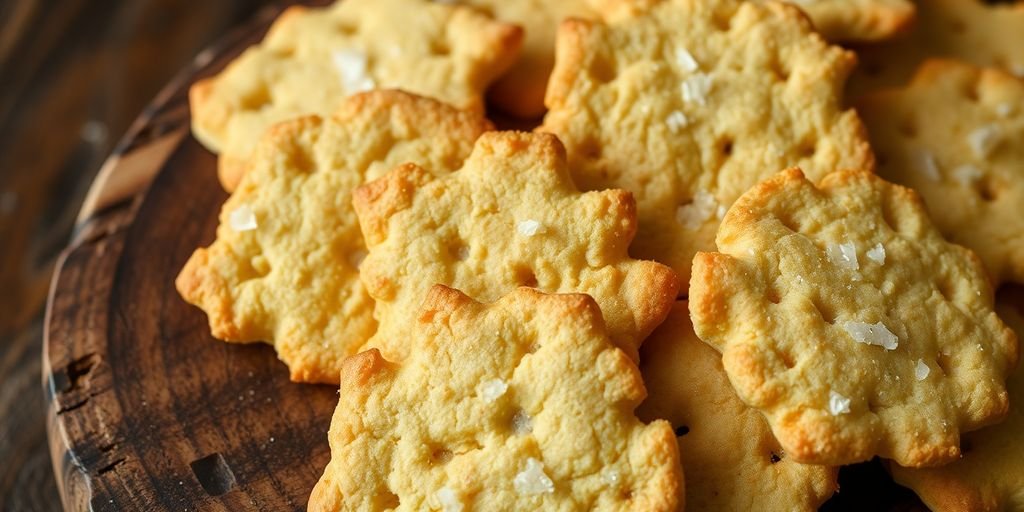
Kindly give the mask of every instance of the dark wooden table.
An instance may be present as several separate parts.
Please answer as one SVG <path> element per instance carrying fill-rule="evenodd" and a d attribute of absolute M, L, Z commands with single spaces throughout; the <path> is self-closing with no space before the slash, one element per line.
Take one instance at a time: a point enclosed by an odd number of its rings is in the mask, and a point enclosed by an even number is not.
<path fill-rule="evenodd" d="M 43 308 L 55 259 L 69 239 L 71 228 L 89 184 L 105 158 L 127 127 L 164 84 L 202 48 L 267 4 L 280 3 L 267 0 L 221 0 L 206 2 L 179 0 L 66 0 L 60 1 L 18 0 L 0 3 L 0 263 L 0 511 L 61 510 L 46 441 L 43 394 L 40 385 L 41 328 Z"/>

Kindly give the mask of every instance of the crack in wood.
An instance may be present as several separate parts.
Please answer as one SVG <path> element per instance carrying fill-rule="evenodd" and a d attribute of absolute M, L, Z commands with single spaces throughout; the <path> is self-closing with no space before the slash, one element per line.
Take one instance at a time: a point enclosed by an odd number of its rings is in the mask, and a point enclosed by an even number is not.
<path fill-rule="evenodd" d="M 109 472 L 116 470 L 116 468 L 126 462 L 127 458 L 125 457 L 121 457 L 106 465 L 102 467 L 97 470 L 97 475 L 102 475 Z"/>

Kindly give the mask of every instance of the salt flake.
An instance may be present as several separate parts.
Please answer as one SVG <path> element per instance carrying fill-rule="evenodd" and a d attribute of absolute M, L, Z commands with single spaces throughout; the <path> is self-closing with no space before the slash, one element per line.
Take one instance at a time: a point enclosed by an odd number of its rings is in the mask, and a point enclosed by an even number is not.
<path fill-rule="evenodd" d="M 549 493 L 553 493 L 554 489 L 554 485 L 550 478 L 544 472 L 543 464 L 535 458 L 530 457 L 526 461 L 525 468 L 514 477 L 513 483 L 515 488 L 518 493 L 526 495 L 532 495 Z"/>
<path fill-rule="evenodd" d="M 840 244 L 830 244 L 827 248 L 827 253 L 829 258 L 835 265 L 852 270 L 859 270 L 859 264 L 856 252 L 856 246 L 850 241 Z"/>
<path fill-rule="evenodd" d="M 688 120 L 683 112 L 676 110 L 669 114 L 665 121 L 668 127 L 673 133 L 677 133 L 688 124 Z"/>
<path fill-rule="evenodd" d="M 694 195 L 692 201 L 688 204 L 682 205 L 677 210 L 677 218 L 678 222 L 688 229 L 695 230 L 699 228 L 708 220 L 717 214 L 720 207 L 713 195 L 704 191 L 697 191 Z"/>
<path fill-rule="evenodd" d="M 833 416 L 837 416 L 841 414 L 846 414 L 850 413 L 850 408 L 851 400 L 834 391 L 830 391 L 829 400 L 829 411 Z"/>
<path fill-rule="evenodd" d="M 528 414 L 521 410 L 513 414 L 512 425 L 514 433 L 518 435 L 524 435 L 532 433 L 532 420 Z"/>
<path fill-rule="evenodd" d="M 619 483 L 621 477 L 619 471 L 613 468 L 605 468 L 602 473 L 602 479 L 608 484 L 613 486 Z"/>
<path fill-rule="evenodd" d="M 983 172 L 976 166 L 969 164 L 965 164 L 957 167 L 952 171 L 953 176 L 958 182 L 964 186 L 970 186 L 983 176 Z"/>
<path fill-rule="evenodd" d="M 541 225 L 538 221 L 531 219 L 520 221 L 517 225 L 517 231 L 522 235 L 529 237 L 531 237 L 542 231 L 541 229 Z"/>
<path fill-rule="evenodd" d="M 998 104 L 995 108 L 996 113 L 1001 117 L 1005 118 L 1010 116 L 1013 112 L 1013 104 L 1009 102 L 1005 102 Z"/>
<path fill-rule="evenodd" d="M 340 79 L 343 88 L 348 94 L 374 89 L 375 87 L 375 82 L 368 74 L 368 58 L 364 53 L 357 50 L 350 49 L 336 50 L 332 54 L 333 62 Z"/>
<path fill-rule="evenodd" d="M 462 512 L 464 505 L 454 490 L 446 486 L 439 488 L 433 495 L 443 512 Z"/>
<path fill-rule="evenodd" d="M 930 371 L 930 367 L 920 359 L 918 359 L 915 369 L 915 377 L 917 381 L 921 381 L 925 379 L 929 375 Z"/>
<path fill-rule="evenodd" d="M 938 165 L 933 154 L 929 151 L 921 148 L 912 149 L 911 159 L 916 170 L 932 181 L 940 181 L 940 175 Z"/>
<path fill-rule="evenodd" d="M 867 258 L 871 260 L 880 265 L 884 264 L 886 259 L 886 252 L 884 247 L 879 241 L 872 249 L 868 250 L 865 254 Z"/>
<path fill-rule="evenodd" d="M 710 91 L 712 83 L 711 77 L 702 73 L 696 73 L 686 78 L 682 84 L 682 92 L 683 100 L 688 103 L 693 103 L 701 105 L 706 105 L 707 96 Z"/>
<path fill-rule="evenodd" d="M 689 73 L 699 69 L 699 64 L 690 52 L 685 48 L 679 47 L 676 51 L 676 60 L 682 70 Z"/>
<path fill-rule="evenodd" d="M 242 232 L 254 230 L 258 227 L 256 217 L 253 211 L 249 205 L 244 204 L 233 210 L 229 215 L 229 224 L 232 229 L 237 232 Z"/>
<path fill-rule="evenodd" d="M 998 145 L 1001 140 L 1002 134 L 1000 129 L 994 125 L 987 125 L 980 127 L 968 134 L 968 142 L 972 150 L 978 158 L 987 158 L 993 149 Z"/>
<path fill-rule="evenodd" d="M 889 330 L 885 325 L 880 322 L 873 324 L 855 321 L 845 323 L 844 327 L 847 332 L 855 341 L 869 345 L 880 346 L 888 350 L 893 350 L 897 348 L 898 344 L 898 337 Z"/>
<path fill-rule="evenodd" d="M 503 379 L 495 379 L 482 383 L 479 395 L 485 403 L 492 403 L 505 393 L 508 389 L 508 385 Z"/>

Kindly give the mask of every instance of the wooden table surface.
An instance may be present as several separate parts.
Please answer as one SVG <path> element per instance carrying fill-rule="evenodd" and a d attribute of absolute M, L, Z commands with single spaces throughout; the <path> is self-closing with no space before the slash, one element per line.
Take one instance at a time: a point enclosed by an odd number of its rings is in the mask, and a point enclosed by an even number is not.
<path fill-rule="evenodd" d="M 266 4 L 282 3 L 265 0 L 220 0 L 209 2 L 178 0 L 67 0 L 59 1 L 23 0 L 0 3 L 0 134 L 0 227 L 0 462 L 0 511 L 61 510 L 47 447 L 43 396 L 40 379 L 42 313 L 55 258 L 68 242 L 75 217 L 94 174 L 128 126 L 164 84 L 198 52 L 232 26 L 248 18 Z"/>

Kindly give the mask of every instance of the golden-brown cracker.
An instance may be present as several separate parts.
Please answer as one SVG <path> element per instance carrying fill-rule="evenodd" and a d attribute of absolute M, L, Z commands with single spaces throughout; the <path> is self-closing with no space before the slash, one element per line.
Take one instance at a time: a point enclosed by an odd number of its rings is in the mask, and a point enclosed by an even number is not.
<path fill-rule="evenodd" d="M 841 109 L 842 87 L 856 57 L 823 41 L 796 7 L 777 3 L 760 4 L 730 0 L 671 0 L 608 23 L 568 20 L 559 29 L 555 67 L 546 95 L 549 112 L 541 129 L 557 134 L 566 145 L 574 180 L 583 190 L 622 188 L 633 192 L 638 206 L 639 231 L 630 253 L 669 264 L 685 281 L 695 252 L 713 249 L 714 234 L 722 213 L 743 191 L 788 165 L 802 165 L 814 179 L 835 168 L 873 169 L 873 159 L 864 130 L 854 111 Z"/>
<path fill-rule="evenodd" d="M 1024 81 L 996 69 L 981 69 L 955 61 L 935 60 L 924 63 L 908 87 L 874 93 L 859 102 L 858 109 L 869 129 L 873 145 L 879 157 L 879 173 L 885 178 L 912 188 L 919 192 L 929 208 L 932 220 L 947 239 L 970 248 L 978 254 L 996 283 L 1008 280 L 1024 283 Z"/>
<path fill-rule="evenodd" d="M 410 324 L 409 356 L 399 365 L 385 360 L 376 349 L 349 358 L 343 366 L 339 401 L 329 433 L 332 457 L 309 501 L 310 512 L 393 509 L 414 510 L 604 510 L 673 511 L 681 504 L 682 474 L 672 428 L 664 420 L 643 425 L 632 413 L 645 394 L 641 375 L 631 360 L 608 340 L 597 304 L 585 295 L 548 295 L 523 287 L 491 305 L 483 305 L 452 289 L 438 285 L 429 290 L 417 322 L 412 311 L 405 312 L 404 320 Z"/>
<path fill-rule="evenodd" d="M 1005 421 L 999 424 L 966 434 L 963 439 L 963 459 L 939 468 L 909 469 L 893 465 L 891 471 L 894 479 L 899 483 L 914 490 L 933 512 L 988 512 L 1024 510 L 1024 397 L 1024 367 L 1018 366 L 1007 382 L 1010 399 L 1010 411 Z M 1006 288 L 997 295 L 997 309 L 1003 319 L 1020 335 L 1024 334 L 1024 288 Z"/>
<path fill-rule="evenodd" d="M 539 118 L 544 112 L 544 96 L 548 78 L 554 63 L 555 49 L 555 36 L 559 22 L 569 17 L 593 18 L 595 14 L 589 6 L 590 0 L 463 0 L 463 2 L 481 9 L 493 15 L 495 19 L 517 24 L 524 28 L 523 48 L 517 62 L 493 84 L 488 92 L 488 98 L 500 109 L 519 118 Z"/>
<path fill-rule="evenodd" d="M 914 0 L 917 4 L 917 18 L 913 29 L 904 35 L 882 43 L 862 46 L 857 49 L 860 64 L 850 80 L 849 93 L 856 96 L 885 87 L 902 86 L 909 80 L 921 62 L 930 57 L 947 57 L 966 61 L 981 66 L 1000 67 L 1019 76 L 1024 76 L 1024 2 L 1005 3 L 987 2 L 980 0 Z"/>
<path fill-rule="evenodd" d="M 190 93 L 193 133 L 211 150 L 221 154 L 219 175 L 225 188 L 232 191 L 240 179 L 246 161 L 263 131 L 274 123 L 307 114 L 330 115 L 349 94 L 375 88 L 396 88 L 441 100 L 460 108 L 482 108 L 482 96 L 487 86 L 513 63 L 521 45 L 522 31 L 518 26 L 495 21 L 472 8 L 422 0 L 343 0 L 327 8 L 291 7 L 283 13 L 260 44 L 249 48 L 220 74 L 196 84 Z"/>
<path fill-rule="evenodd" d="M 492 132 L 481 136 L 461 171 L 438 178 L 422 167 L 407 165 L 356 190 L 353 202 L 370 252 L 361 268 L 361 277 L 370 295 L 377 301 L 376 316 L 382 326 L 369 345 L 381 349 L 386 358 L 400 360 L 409 347 L 407 336 L 388 330 L 403 325 L 402 318 L 414 309 L 432 284 L 450 285 L 479 300 L 492 301 L 523 285 L 547 292 L 591 294 L 600 306 L 612 340 L 635 358 L 641 341 L 665 318 L 678 291 L 678 279 L 671 269 L 655 262 L 630 259 L 626 251 L 636 229 L 635 206 L 630 193 L 620 190 L 578 192 L 569 176 L 563 147 L 553 135 L 516 132 Z"/>
<path fill-rule="evenodd" d="M 333 117 L 324 120 L 314 115 L 272 127 L 255 152 L 246 176 L 222 209 L 216 240 L 207 248 L 197 249 L 177 278 L 177 287 L 184 299 L 206 311 L 213 335 L 228 342 L 265 341 L 273 345 L 296 381 L 337 383 L 342 358 L 355 353 L 375 331 L 374 304 L 359 280 L 357 267 L 366 250 L 351 203 L 352 190 L 402 162 L 417 161 L 439 174 L 457 170 L 470 152 L 475 139 L 491 125 L 478 114 L 457 110 L 439 102 L 396 91 L 377 91 L 350 96 Z"/>
<path fill-rule="evenodd" d="M 641 350 L 641 370 L 649 396 L 636 412 L 642 420 L 666 419 L 675 427 L 682 463 L 688 469 L 685 501 L 690 510 L 711 511 L 744 511 L 764 509 L 795 511 L 816 511 L 837 489 L 837 469 L 831 467 L 800 464 L 787 457 L 760 413 L 742 403 L 733 390 L 722 366 L 720 354 L 699 340 L 694 333 L 685 302 L 678 302 L 666 320 L 644 344 Z"/>
<path fill-rule="evenodd" d="M 946 241 L 932 225 L 916 193 L 865 172 L 838 171 L 822 178 L 820 189 L 792 168 L 760 184 L 740 198 L 726 215 L 716 237 L 719 253 L 699 253 L 695 259 L 690 290 L 690 309 L 698 337 L 723 352 L 723 364 L 742 401 L 762 411 L 787 454 L 801 462 L 840 465 L 882 456 L 906 466 L 935 466 L 958 458 L 960 434 L 1000 421 L 1007 411 L 1006 377 L 1017 359 L 1017 339 L 993 311 L 993 293 L 980 261 L 971 251 Z"/>
<path fill-rule="evenodd" d="M 804 10 L 816 28 L 828 40 L 838 42 L 860 42 L 884 40 L 909 29 L 915 17 L 915 4 L 909 0 L 791 0 Z"/>

